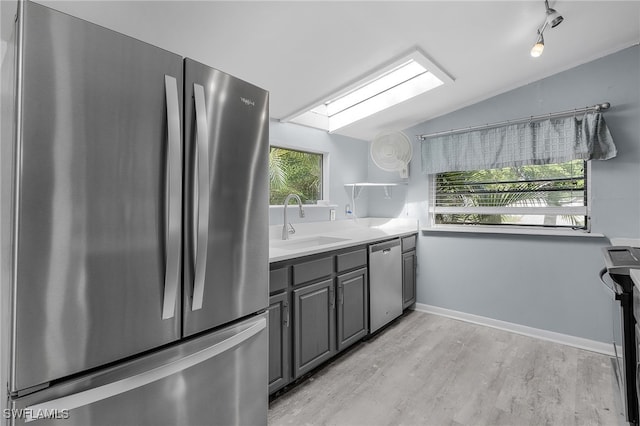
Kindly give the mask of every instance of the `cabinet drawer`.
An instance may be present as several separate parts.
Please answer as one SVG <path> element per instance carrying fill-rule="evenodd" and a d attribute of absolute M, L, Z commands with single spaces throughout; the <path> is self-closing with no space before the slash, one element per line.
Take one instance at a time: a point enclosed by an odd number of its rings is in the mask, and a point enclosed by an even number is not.
<path fill-rule="evenodd" d="M 289 267 L 287 266 L 281 268 L 270 270 L 269 281 L 269 292 L 272 293 L 288 288 L 289 278 Z"/>
<path fill-rule="evenodd" d="M 416 248 L 416 235 L 412 235 L 407 237 L 402 238 L 401 242 L 402 244 L 402 252 L 405 252 Z"/>
<path fill-rule="evenodd" d="M 333 257 L 326 257 L 293 265 L 293 284 L 296 285 L 332 275 L 333 270 Z"/>
<path fill-rule="evenodd" d="M 346 253 L 336 255 L 337 261 L 337 272 L 341 272 L 353 269 L 362 266 L 366 266 L 367 262 L 367 251 L 364 247 L 363 249 L 353 251 Z"/>

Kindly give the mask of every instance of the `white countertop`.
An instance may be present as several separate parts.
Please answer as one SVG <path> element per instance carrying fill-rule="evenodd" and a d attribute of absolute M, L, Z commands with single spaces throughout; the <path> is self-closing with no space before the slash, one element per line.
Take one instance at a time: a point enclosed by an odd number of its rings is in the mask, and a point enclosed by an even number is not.
<path fill-rule="evenodd" d="M 610 240 L 612 246 L 623 246 L 640 247 L 640 239 L 630 238 L 623 238 L 611 237 Z"/>
<path fill-rule="evenodd" d="M 303 223 L 294 224 L 295 234 L 288 236 L 292 244 L 292 248 L 286 248 L 286 243 L 281 239 L 282 225 L 270 226 L 269 231 L 270 246 L 269 251 L 269 261 L 273 262 L 360 245 L 391 238 L 409 235 L 418 232 L 418 220 L 411 219 L 362 218 L 355 220 L 348 220 L 321 222 Z M 345 240 L 299 248 L 294 246 L 307 240 L 311 240 L 318 237 L 340 238 Z"/>

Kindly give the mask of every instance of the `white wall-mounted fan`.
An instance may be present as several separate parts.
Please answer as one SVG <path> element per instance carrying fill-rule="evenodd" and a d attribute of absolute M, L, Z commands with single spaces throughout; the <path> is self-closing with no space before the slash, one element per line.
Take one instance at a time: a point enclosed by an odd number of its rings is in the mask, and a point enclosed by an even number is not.
<path fill-rule="evenodd" d="M 408 166 L 413 154 L 412 144 L 406 135 L 401 132 L 390 132 L 378 135 L 372 142 L 370 148 L 370 154 L 373 161 L 380 169 L 387 171 L 395 171 L 399 172 L 401 178 L 408 178 Z"/>

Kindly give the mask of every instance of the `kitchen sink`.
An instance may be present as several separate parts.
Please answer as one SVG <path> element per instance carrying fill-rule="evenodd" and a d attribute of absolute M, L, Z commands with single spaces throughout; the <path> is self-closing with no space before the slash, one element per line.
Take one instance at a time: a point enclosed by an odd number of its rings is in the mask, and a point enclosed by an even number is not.
<path fill-rule="evenodd" d="M 274 240 L 270 241 L 270 246 L 276 248 L 288 250 L 295 250 L 319 246 L 331 244 L 349 240 L 348 238 L 331 237 L 323 236 L 312 237 L 286 240 Z"/>

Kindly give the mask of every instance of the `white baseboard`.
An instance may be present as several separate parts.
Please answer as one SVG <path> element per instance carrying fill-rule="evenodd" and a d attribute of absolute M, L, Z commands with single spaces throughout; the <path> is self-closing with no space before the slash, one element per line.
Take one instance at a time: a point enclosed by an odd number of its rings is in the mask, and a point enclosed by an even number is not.
<path fill-rule="evenodd" d="M 612 344 L 592 340 L 569 335 L 536 328 L 476 315 L 420 303 L 416 303 L 415 310 L 427 313 L 438 315 L 498 329 L 540 339 L 574 347 L 610 356 L 615 356 Z"/>

